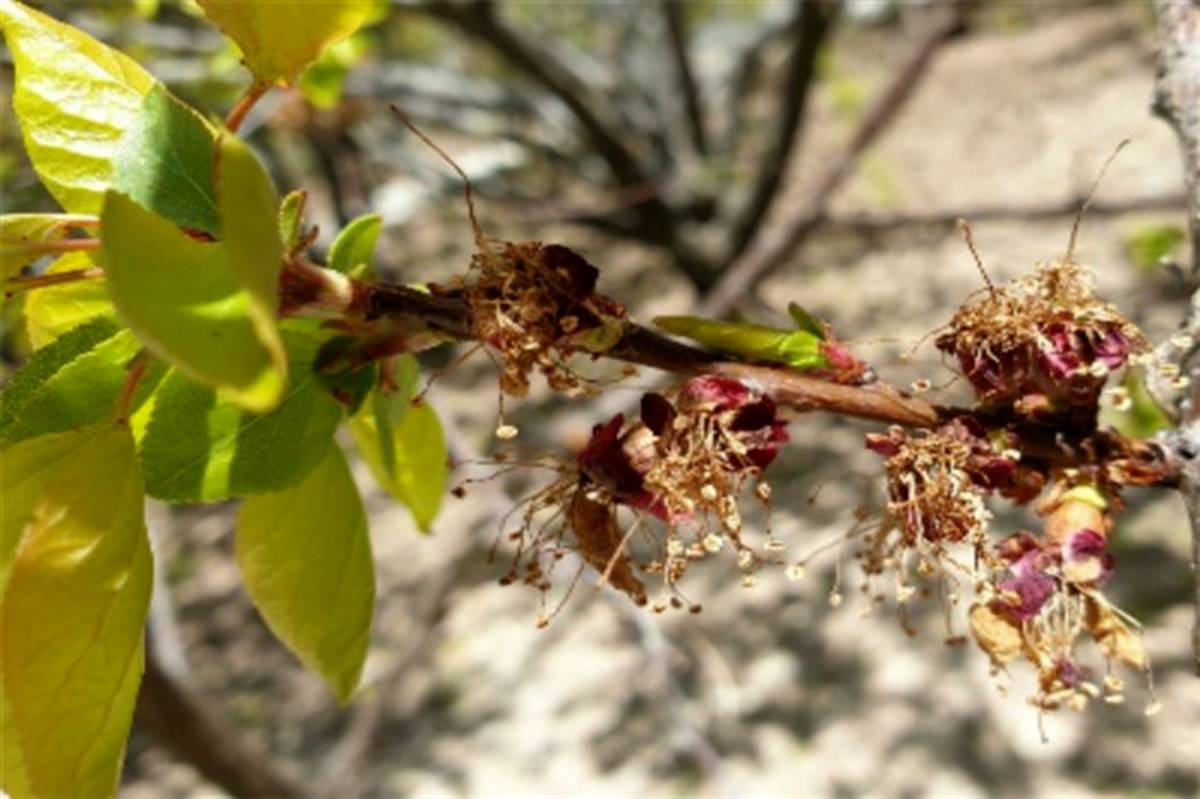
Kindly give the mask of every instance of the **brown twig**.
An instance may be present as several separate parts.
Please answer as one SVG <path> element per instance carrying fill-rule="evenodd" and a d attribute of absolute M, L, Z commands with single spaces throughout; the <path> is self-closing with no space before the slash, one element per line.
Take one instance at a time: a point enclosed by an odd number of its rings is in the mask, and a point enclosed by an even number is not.
<path fill-rule="evenodd" d="M 910 396 L 882 384 L 855 386 L 840 385 L 817 379 L 784 366 L 763 366 L 727 361 L 719 354 L 683 343 L 631 321 L 617 344 L 604 353 L 605 357 L 681 375 L 692 375 L 704 372 L 724 373 L 760 385 L 782 405 L 798 412 L 825 410 L 849 416 L 909 426 L 928 427 L 953 414 L 919 398 Z M 460 299 L 436 296 L 403 286 L 376 283 L 359 285 L 355 292 L 355 307 L 349 310 L 367 320 L 405 318 L 419 319 L 433 329 L 452 338 L 469 339 L 472 335 L 465 306 Z"/>
<path fill-rule="evenodd" d="M 150 359 L 146 350 L 141 350 L 129 364 L 123 386 L 116 402 L 114 415 L 117 423 L 123 424 L 127 422 L 132 404 L 139 386 L 146 375 L 150 365 Z"/>
<path fill-rule="evenodd" d="M 1191 280 L 1194 288 L 1200 285 L 1200 0 L 1157 0 L 1158 68 L 1154 97 L 1154 109 L 1175 131 L 1181 147 L 1192 244 Z M 1182 427 L 1162 439 L 1170 455 L 1180 468 L 1180 489 L 1191 525 L 1194 580 L 1193 600 L 1195 617 L 1193 629 L 1193 651 L 1196 673 L 1200 676 L 1200 405 L 1194 398 L 1184 410 Z M 1184 328 L 1186 332 L 1200 335 L 1200 290 L 1193 297 Z M 1187 353 L 1182 351 L 1179 356 L 1186 361 Z M 1186 374 L 1186 362 L 1179 364 Z"/>
<path fill-rule="evenodd" d="M 696 313 L 702 316 L 721 316 L 728 312 L 746 290 L 787 260 L 825 218 L 827 207 L 834 194 L 852 172 L 860 156 L 898 114 L 919 84 L 940 48 L 963 30 L 966 22 L 966 5 L 956 3 L 945 11 L 917 47 L 909 60 L 871 107 L 841 154 L 817 184 L 810 204 L 790 220 L 770 228 L 770 237 L 760 237 L 758 246 L 751 245 L 744 254 L 725 268 L 720 280 L 708 294 Z"/>
<path fill-rule="evenodd" d="M 237 102 L 228 114 L 225 120 L 225 126 L 231 132 L 236 133 L 244 121 L 249 112 L 267 91 L 271 88 L 271 84 L 262 81 L 253 83 L 246 92 Z"/>
<path fill-rule="evenodd" d="M 83 280 L 102 278 L 103 270 L 97 266 L 79 269 L 33 276 L 28 278 L 15 278 L 8 281 L 3 285 L 6 298 L 22 292 Z"/>
<path fill-rule="evenodd" d="M 779 88 L 781 106 L 777 115 L 777 128 L 769 149 L 764 155 L 748 200 L 732 226 L 725 263 L 734 263 L 756 235 L 764 219 L 777 198 L 802 129 L 809 97 L 815 80 L 817 58 L 823 44 L 833 27 L 841 5 L 825 0 L 794 0 L 795 10 L 788 30 L 794 42 L 788 56 L 784 80 Z"/>

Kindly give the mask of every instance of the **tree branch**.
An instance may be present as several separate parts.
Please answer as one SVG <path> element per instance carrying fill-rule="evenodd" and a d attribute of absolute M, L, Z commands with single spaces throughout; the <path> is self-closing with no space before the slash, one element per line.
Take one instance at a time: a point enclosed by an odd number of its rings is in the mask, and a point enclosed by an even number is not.
<path fill-rule="evenodd" d="M 677 74 L 678 85 L 683 96 L 685 112 L 693 145 L 702 157 L 709 153 L 709 146 L 703 100 L 695 76 L 688 48 L 687 24 L 685 19 L 686 7 L 683 0 L 659 0 L 660 10 L 664 20 L 671 52 Z"/>
<path fill-rule="evenodd" d="M 899 111 L 913 94 L 941 46 L 965 30 L 967 6 L 956 2 L 951 8 L 946 9 L 887 88 L 871 107 L 842 153 L 820 180 L 809 205 L 790 220 L 771 228 L 778 232 L 752 246 L 739 258 L 724 269 L 720 280 L 708 294 L 696 313 L 702 316 L 723 316 L 745 291 L 787 260 L 825 218 L 827 207 L 833 195 L 851 173 L 859 157 L 897 115 Z"/>
<path fill-rule="evenodd" d="M 919 227 L 937 227 L 956 228 L 960 219 L 976 222 L 1003 220 L 1033 221 L 1075 215 L 1087 197 L 1082 195 L 1074 195 L 1063 200 L 1034 203 L 1026 205 L 998 204 L 967 207 L 953 211 L 902 212 L 889 214 L 859 213 L 825 218 L 821 224 L 822 232 L 841 230 L 866 233 L 886 232 L 901 229 Z M 1185 207 L 1186 200 L 1183 194 L 1158 194 L 1113 201 L 1094 201 L 1088 208 L 1088 216 L 1111 216 L 1147 210 L 1175 210 Z"/>
<path fill-rule="evenodd" d="M 1200 0 L 1157 0 L 1155 6 L 1158 22 L 1158 64 L 1153 110 L 1174 129 L 1180 144 L 1189 209 L 1189 224 L 1193 248 L 1191 274 L 1193 288 L 1200 284 Z M 1196 402 L 1194 381 L 1192 401 L 1186 405 L 1182 427 L 1163 439 L 1171 458 L 1180 469 L 1180 488 L 1191 526 L 1194 581 L 1193 599 L 1195 615 L 1193 630 L 1193 651 L 1196 673 L 1200 677 L 1200 402 Z M 1184 331 L 1200 336 L 1200 290 L 1193 297 Z M 1192 348 L 1181 348 L 1189 351 L 1179 353 L 1181 368 L 1186 375 L 1186 358 Z M 1192 377 L 1195 382 L 1200 376 L 1193 371 Z"/>
<path fill-rule="evenodd" d="M 1192 276 L 1193 285 L 1200 285 L 1200 4 L 1194 0 L 1157 0 L 1155 6 L 1158 19 L 1158 70 L 1153 103 L 1154 111 L 1172 127 L 1178 137 L 1183 157 L 1184 180 L 1189 202 L 1189 224 L 1193 245 Z"/>
<path fill-rule="evenodd" d="M 797 412 L 824 410 L 854 417 L 908 426 L 929 427 L 956 414 L 917 397 L 907 395 L 884 383 L 855 386 L 837 384 L 815 378 L 784 366 L 760 366 L 725 360 L 720 354 L 692 346 L 630 321 L 620 340 L 602 354 L 606 357 L 685 376 L 707 373 L 720 373 L 758 384 L 781 405 Z M 466 306 L 461 299 L 435 296 L 406 286 L 375 283 L 357 285 L 350 313 L 358 313 L 367 322 L 382 319 L 417 319 L 436 331 L 455 339 L 472 339 Z"/>
<path fill-rule="evenodd" d="M 806 106 L 815 80 L 816 62 L 822 45 L 832 28 L 840 9 L 840 4 L 822 0 L 794 0 L 796 8 L 788 30 L 794 40 L 787 62 L 785 77 L 779 90 L 781 105 L 777 118 L 778 127 L 769 149 L 762 159 L 756 182 L 744 207 L 733 224 L 725 264 L 734 262 L 754 237 L 778 195 L 803 125 Z"/>
<path fill-rule="evenodd" d="M 1193 654 L 1195 674 L 1200 677 L 1200 567 L 1200 479 L 1200 425 L 1193 421 L 1187 425 L 1164 435 L 1160 440 L 1171 464 L 1179 475 L 1179 488 L 1192 531 L 1192 557 L 1194 574 L 1193 593 L 1193 604 L 1197 612 L 1192 634 Z"/>
<path fill-rule="evenodd" d="M 1180 478 L 1177 464 L 1168 463 L 1161 442 L 1134 441 L 1088 423 L 1064 428 L 1060 423 L 1048 425 L 1005 411 L 986 413 L 980 410 L 936 405 L 880 381 L 859 385 L 838 384 L 783 365 L 759 364 L 727 360 L 725 356 L 669 337 L 628 320 L 616 345 L 594 355 L 652 368 L 685 377 L 703 374 L 719 374 L 733 377 L 764 392 L 788 415 L 817 411 L 914 428 L 932 428 L 961 416 L 986 417 L 988 426 L 1012 431 L 1022 456 L 1048 467 L 1106 463 L 1115 460 L 1132 460 L 1149 470 L 1154 485 L 1177 487 Z M 328 317 L 331 312 L 356 328 L 378 322 L 383 330 L 403 330 L 410 336 L 416 322 L 449 339 L 474 340 L 467 305 L 461 297 L 435 294 L 401 285 L 353 282 L 339 275 L 322 279 L 346 281 L 351 287 L 333 287 L 325 299 L 312 302 L 312 312 Z M 297 306 L 289 315 L 304 315 L 308 309 Z M 344 297 L 335 308 L 329 298 Z"/>
<path fill-rule="evenodd" d="M 182 760 L 196 768 L 202 775 L 235 796 L 301 797 L 308 794 L 303 785 L 277 770 L 270 758 L 246 741 L 244 737 L 214 714 L 207 703 L 179 681 L 170 676 L 158 661 L 153 645 L 146 648 L 145 670 L 140 690 L 135 720 L 138 726 L 152 734 L 157 741 Z"/>
<path fill-rule="evenodd" d="M 644 166 L 636 151 L 627 145 L 628 133 L 618 121 L 605 119 L 601 111 L 603 103 L 577 75 L 551 51 L 538 45 L 499 18 L 491 0 L 474 0 L 466 4 L 443 0 L 430 0 L 421 6 L 429 14 L 453 25 L 466 34 L 487 45 L 516 69 L 561 101 L 575 117 L 594 151 L 604 160 L 619 185 L 640 194 L 641 198 L 633 207 L 638 213 L 637 230 L 641 238 L 672 253 L 679 268 L 702 290 L 714 283 L 714 270 L 712 262 L 680 237 L 678 216 L 662 197 L 656 179 Z"/>

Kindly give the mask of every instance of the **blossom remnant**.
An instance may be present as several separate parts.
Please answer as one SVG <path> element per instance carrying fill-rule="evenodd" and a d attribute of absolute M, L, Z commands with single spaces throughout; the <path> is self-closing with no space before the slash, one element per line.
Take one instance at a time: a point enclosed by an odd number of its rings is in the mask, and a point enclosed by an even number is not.
<path fill-rule="evenodd" d="M 1100 300 L 1093 291 L 1088 270 L 1070 260 L 1040 265 L 1035 274 L 992 289 L 962 306 L 937 340 L 937 347 L 956 358 L 962 371 L 985 405 L 1014 404 L 1028 412 L 1071 409 L 1094 409 L 1107 375 L 1125 364 L 1132 354 L 1146 352 L 1149 346 L 1138 329 L 1113 306 Z"/>
<path fill-rule="evenodd" d="M 758 499 L 768 501 L 771 490 L 761 477 L 789 436 L 772 399 L 738 380 L 707 375 L 690 379 L 669 394 L 647 393 L 642 397 L 639 418 L 630 421 L 620 414 L 594 428 L 590 439 L 560 480 L 530 500 L 522 529 L 514 535 L 522 544 L 509 576 L 545 590 L 550 584 L 543 578 L 563 552 L 573 549 L 610 585 L 643 605 L 648 599 L 640 574 L 658 575 L 671 592 L 692 563 L 725 550 L 733 553 L 741 570 L 748 576 L 765 557 L 744 541 L 740 501 L 747 482 L 754 481 Z M 632 526 L 623 533 L 617 520 L 621 507 L 635 511 Z M 665 532 L 656 533 L 646 516 L 665 522 Z M 551 511 L 551 523 L 540 523 L 541 511 Z"/>

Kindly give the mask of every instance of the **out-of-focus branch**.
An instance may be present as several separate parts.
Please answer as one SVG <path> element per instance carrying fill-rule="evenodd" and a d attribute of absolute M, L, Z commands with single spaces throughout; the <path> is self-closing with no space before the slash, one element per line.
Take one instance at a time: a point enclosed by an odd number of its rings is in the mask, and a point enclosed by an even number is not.
<path fill-rule="evenodd" d="M 1081 195 L 1070 197 L 1064 200 L 1023 205 L 1009 204 L 984 205 L 947 211 L 880 214 L 866 213 L 827 217 L 822 223 L 822 231 L 846 231 L 872 233 L 919 227 L 957 228 L 960 218 L 973 222 L 1014 220 L 1029 221 L 1057 218 L 1076 214 L 1087 197 Z M 1184 207 L 1186 200 L 1182 194 L 1158 194 L 1113 201 L 1093 201 L 1087 212 L 1090 217 L 1117 215 L 1141 211 L 1172 210 Z"/>
<path fill-rule="evenodd" d="M 552 52 L 525 36 L 498 17 L 493 3 L 488 0 L 474 0 L 465 3 L 448 0 L 431 0 L 421 6 L 423 10 L 485 44 L 534 82 L 558 99 L 570 110 L 589 139 L 597 154 L 601 156 L 622 185 L 635 185 L 649 182 L 636 154 L 629 148 L 618 124 L 603 118 L 601 103 L 585 82 Z"/>
<path fill-rule="evenodd" d="M 757 247 L 752 243 L 743 255 L 724 269 L 720 280 L 708 294 L 696 313 L 702 316 L 720 316 L 726 314 L 745 291 L 787 260 L 825 218 L 828 205 L 833 195 L 851 173 L 860 156 L 898 114 L 915 90 L 942 46 L 965 30 L 967 5 L 956 3 L 943 11 L 902 69 L 871 107 L 841 154 L 823 175 L 814 192 L 810 204 L 791 219 L 771 228 L 771 235 L 759 237 Z"/>
<path fill-rule="evenodd" d="M 1200 284 L 1200 3 L 1195 0 L 1157 0 L 1156 5 L 1158 20 L 1158 70 L 1153 106 L 1155 113 L 1168 122 L 1178 137 L 1183 155 L 1184 179 L 1189 201 L 1189 223 L 1193 244 L 1192 276 L 1193 284 Z"/>
<path fill-rule="evenodd" d="M 795 10 L 789 29 L 793 44 L 788 56 L 784 79 L 779 89 L 781 103 L 777 118 L 777 129 L 757 172 L 757 180 L 744 207 L 733 224 L 725 263 L 733 263 L 754 237 L 774 202 L 784 181 L 791 158 L 804 123 L 805 111 L 815 78 L 817 57 L 840 11 L 840 4 L 829 0 L 794 0 Z"/>
<path fill-rule="evenodd" d="M 153 645 L 146 648 L 146 663 L 136 711 L 136 724 L 183 761 L 194 767 L 204 776 L 234 796 L 259 797 L 300 797 L 308 794 L 303 785 L 280 771 L 268 755 L 249 743 L 241 734 L 214 714 L 207 703 L 165 670 L 159 662 Z"/>
<path fill-rule="evenodd" d="M 490 0 L 473 0 L 464 4 L 447 0 L 429 0 L 418 7 L 488 46 L 516 69 L 561 101 L 574 115 L 594 151 L 605 161 L 621 188 L 638 190 L 644 197 L 633 207 L 638 216 L 636 228 L 639 238 L 671 252 L 679 268 L 698 286 L 705 289 L 712 284 L 714 271 L 711 261 L 681 238 L 677 215 L 661 196 L 654 176 L 644 166 L 636 151 L 626 144 L 630 137 L 619 121 L 605 118 L 603 100 L 557 56 L 502 20 Z"/>
<path fill-rule="evenodd" d="M 660 9 L 663 17 L 680 90 L 683 96 L 684 108 L 693 145 L 701 156 L 708 155 L 709 146 L 704 105 L 699 86 L 696 80 L 689 51 L 685 0 L 659 0 Z"/>
<path fill-rule="evenodd" d="M 786 37 L 789 27 L 786 20 L 779 22 L 773 22 L 762 27 L 744 48 L 728 79 L 728 87 L 724 102 L 725 117 L 727 121 L 720 134 L 720 147 L 728 153 L 735 153 L 742 133 L 747 101 L 756 91 L 763 77 L 764 54 L 770 51 L 778 41 Z"/>
<path fill-rule="evenodd" d="M 1158 66 L 1153 109 L 1175 130 L 1182 152 L 1185 186 L 1188 195 L 1189 221 L 1193 249 L 1191 271 L 1193 288 L 1200 284 L 1200 0 L 1158 0 L 1155 4 L 1158 23 Z M 1193 649 L 1196 673 L 1200 676 L 1200 406 L 1193 387 L 1192 401 L 1184 408 L 1183 425 L 1163 440 L 1180 470 L 1180 488 L 1191 525 L 1194 580 L 1194 606 Z M 1200 290 L 1193 297 L 1183 329 L 1189 336 L 1200 336 Z M 1187 362 L 1178 364 L 1186 375 Z M 1193 382 L 1198 380 L 1200 374 L 1192 373 Z"/>

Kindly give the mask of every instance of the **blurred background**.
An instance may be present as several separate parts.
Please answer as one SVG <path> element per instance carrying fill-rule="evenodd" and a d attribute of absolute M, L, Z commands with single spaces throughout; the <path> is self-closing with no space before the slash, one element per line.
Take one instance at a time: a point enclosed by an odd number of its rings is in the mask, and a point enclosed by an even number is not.
<path fill-rule="evenodd" d="M 396 281 L 435 281 L 463 271 L 473 249 L 458 178 L 386 110 L 395 102 L 470 174 L 488 236 L 565 243 L 602 268 L 601 290 L 626 302 L 635 318 L 700 310 L 780 324 L 792 299 L 833 324 L 889 381 L 950 380 L 931 344 L 902 357 L 982 284 L 954 223 L 967 217 L 993 280 L 1005 280 L 1063 252 L 1073 215 L 1105 159 L 1123 138 L 1133 139 L 1106 176 L 1083 227 L 1077 255 L 1095 269 L 1100 290 L 1158 340 L 1178 323 L 1189 290 L 1174 260 L 1185 245 L 1181 167 L 1173 133 L 1151 114 L 1154 21 L 1148 2 L 786 2 L 782 0 L 597 0 L 454 2 L 379 4 L 378 20 L 309 68 L 297 90 L 271 92 L 241 129 L 266 156 L 282 189 L 307 188 L 319 253 L 356 214 L 380 213 L 386 225 L 375 268 Z M 847 551 L 842 605 L 828 602 L 840 552 L 832 548 L 796 583 L 769 569 L 748 589 L 734 565 L 708 561 L 682 587 L 704 612 L 654 615 L 584 581 L 548 629 L 537 630 L 538 593 L 496 584 L 505 566 L 486 559 L 507 508 L 539 485 L 537 473 L 474 485 L 462 499 L 447 498 L 430 537 L 421 537 L 404 509 L 380 492 L 360 464 L 376 561 L 378 605 L 363 691 L 344 708 L 273 639 L 243 593 L 232 556 L 232 505 L 151 509 L 151 529 L 162 560 L 151 628 L 156 664 L 129 748 L 123 795 L 140 799 L 271 790 L 338 796 L 550 795 L 595 796 L 1195 796 L 1200 789 L 1200 683 L 1190 671 L 1190 573 L 1182 502 L 1166 493 L 1131 493 L 1116 536 L 1115 602 L 1143 621 L 1163 713 L 1145 719 L 1146 689 L 1135 685 L 1127 703 L 1049 717 L 1040 740 L 1030 673 L 1016 665 L 1008 697 L 1000 695 L 982 652 L 950 645 L 937 598 L 915 604 L 907 636 L 891 606 L 871 611 Z M 45 1 L 33 4 L 129 52 L 197 108 L 223 115 L 249 82 L 236 53 L 187 1 Z M 792 423 L 793 444 L 772 468 L 773 527 L 794 560 L 844 533 L 858 507 L 882 502 L 881 463 L 861 445 L 869 424 L 814 414 Z M 524 457 L 581 446 L 592 425 L 629 406 L 660 378 L 646 371 L 592 401 L 565 401 L 542 390 L 509 408 Z M 479 356 L 439 380 L 428 397 L 445 423 L 460 480 L 494 470 L 466 463 L 495 455 L 495 369 Z M 5 56 L 0 192 L 5 212 L 53 209 L 24 158 L 10 107 L 12 69 Z M 1154 430 L 1154 415 L 1141 406 L 1113 422 L 1140 434 Z M 997 506 L 998 534 L 1034 524 L 1033 518 Z M 8 362 L 21 359 L 20 330 L 7 329 Z M 936 401 L 963 399 L 962 385 L 935 388 Z M 454 351 L 422 356 L 429 370 L 447 364 Z M 214 747 L 224 742 L 228 763 L 214 766 Z"/>

